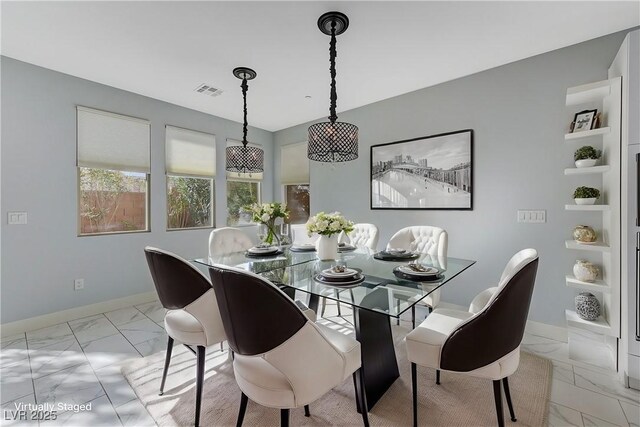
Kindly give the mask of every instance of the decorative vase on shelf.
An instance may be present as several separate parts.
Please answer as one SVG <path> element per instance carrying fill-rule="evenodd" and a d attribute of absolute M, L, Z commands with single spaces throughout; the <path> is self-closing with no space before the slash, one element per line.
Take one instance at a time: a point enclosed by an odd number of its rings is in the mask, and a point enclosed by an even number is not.
<path fill-rule="evenodd" d="M 591 321 L 596 320 L 600 316 L 601 312 L 600 304 L 597 298 L 592 294 L 588 292 L 584 292 L 575 297 L 575 304 L 576 312 L 580 318 Z"/>
<path fill-rule="evenodd" d="M 599 274 L 599 268 L 590 262 L 583 260 L 577 260 L 573 268 L 574 277 L 578 280 L 585 282 L 594 282 Z"/>
<path fill-rule="evenodd" d="M 597 239 L 597 233 L 591 227 L 584 225 L 577 225 L 573 231 L 573 239 L 579 243 L 594 243 Z"/>
<path fill-rule="evenodd" d="M 597 159 L 581 159 L 575 161 L 575 166 L 578 168 L 593 167 L 597 164 Z"/>
<path fill-rule="evenodd" d="M 323 260 L 333 260 L 338 259 L 338 234 L 334 234 L 332 235 L 321 235 L 316 244 L 317 252 L 318 259 Z"/>
<path fill-rule="evenodd" d="M 593 198 L 575 198 L 574 200 L 577 205 L 594 205 L 597 199 L 595 197 Z"/>

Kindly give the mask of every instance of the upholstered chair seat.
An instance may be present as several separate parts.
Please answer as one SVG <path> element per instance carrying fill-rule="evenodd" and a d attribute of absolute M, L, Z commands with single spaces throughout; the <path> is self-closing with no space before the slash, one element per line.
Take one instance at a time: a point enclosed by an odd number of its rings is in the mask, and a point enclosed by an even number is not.
<path fill-rule="evenodd" d="M 181 309 L 168 310 L 164 319 L 164 323 L 167 334 L 182 343 L 190 345 L 201 346 L 207 347 L 225 340 L 224 330 L 219 316 L 213 316 L 209 314 L 211 307 L 216 307 L 216 302 L 214 290 L 210 289 L 200 297 L 190 304 Z"/>
<path fill-rule="evenodd" d="M 414 426 L 417 426 L 417 365 L 436 369 L 436 384 L 439 384 L 440 370 L 449 371 L 493 381 L 499 427 L 504 425 L 502 409 L 501 380 L 503 385 L 512 421 L 516 420 L 508 385 L 508 377 L 517 370 L 520 356 L 520 346 L 523 336 L 534 286 L 538 263 L 538 253 L 533 249 L 525 249 L 514 255 L 506 266 L 498 286 L 487 289 L 476 296 L 472 301 L 467 311 L 437 308 L 416 328 L 406 335 L 407 356 L 411 363 L 413 396 Z"/>
<path fill-rule="evenodd" d="M 225 227 L 223 228 L 215 229 L 210 233 L 209 242 L 209 257 L 223 256 L 231 253 L 244 251 L 254 246 L 252 241 L 241 229 L 230 227 Z"/>

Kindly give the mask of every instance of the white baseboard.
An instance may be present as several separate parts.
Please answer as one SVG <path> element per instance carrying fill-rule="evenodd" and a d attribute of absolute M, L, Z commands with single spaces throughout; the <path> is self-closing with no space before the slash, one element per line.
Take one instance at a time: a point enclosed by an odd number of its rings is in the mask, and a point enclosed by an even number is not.
<path fill-rule="evenodd" d="M 6 323 L 0 325 L 0 336 L 3 337 L 31 331 L 80 318 L 94 315 L 152 301 L 157 300 L 157 293 L 154 291 L 143 293 L 83 306 L 69 309 L 27 319 Z"/>
<path fill-rule="evenodd" d="M 568 342 L 568 332 L 566 327 L 562 327 L 528 320 L 525 329 L 526 332 L 535 335 L 563 342 Z"/>

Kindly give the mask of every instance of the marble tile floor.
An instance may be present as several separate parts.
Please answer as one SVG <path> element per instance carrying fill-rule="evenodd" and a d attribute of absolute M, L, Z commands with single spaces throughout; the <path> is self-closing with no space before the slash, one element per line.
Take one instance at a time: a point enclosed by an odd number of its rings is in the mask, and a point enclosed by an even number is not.
<path fill-rule="evenodd" d="M 121 364 L 127 360 L 143 357 L 164 350 L 166 346 L 166 336 L 162 326 L 164 310 L 157 301 L 71 321 L 42 329 L 1 339 L 0 362 L 0 394 L 2 410 L 1 426 L 43 425 L 88 426 L 151 426 L 156 425 L 120 372 Z M 522 345 L 522 349 L 551 359 L 554 365 L 548 426 L 631 426 L 640 427 L 640 392 L 624 388 L 613 373 L 597 367 L 577 363 L 568 359 L 567 344 L 542 337 L 526 334 Z M 14 421 L 10 419 L 16 403 L 85 404 L 91 402 L 92 411 L 76 412 L 57 412 L 57 420 L 39 421 Z M 335 304 L 329 303 L 325 317 L 337 315 Z M 342 314 L 346 317 L 350 315 L 349 307 L 342 304 Z"/>

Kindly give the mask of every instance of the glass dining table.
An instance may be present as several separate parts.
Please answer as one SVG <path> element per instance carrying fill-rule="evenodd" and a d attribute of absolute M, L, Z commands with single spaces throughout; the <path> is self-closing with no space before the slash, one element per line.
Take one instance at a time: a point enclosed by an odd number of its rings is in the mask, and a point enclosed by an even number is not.
<path fill-rule="evenodd" d="M 370 410 L 399 376 L 398 366 L 394 346 L 390 318 L 397 319 L 407 310 L 414 310 L 417 303 L 440 288 L 473 265 L 475 261 L 449 257 L 438 257 L 423 255 L 414 262 L 438 268 L 442 273 L 433 281 L 413 281 L 396 276 L 393 268 L 407 264 L 407 261 L 385 261 L 374 258 L 375 253 L 367 248 L 359 248 L 354 251 L 340 252 L 339 259 L 327 261 L 318 259 L 315 252 L 295 252 L 286 248 L 281 254 L 267 257 L 248 257 L 243 251 L 226 255 L 192 260 L 197 266 L 204 267 L 216 264 L 241 268 L 261 275 L 277 285 L 294 300 L 296 291 L 308 295 L 308 306 L 317 313 L 320 299 L 324 298 L 353 307 L 354 326 L 356 339 L 360 342 L 367 403 Z M 319 282 L 316 277 L 322 270 L 333 267 L 337 264 L 361 270 L 365 281 L 351 285 L 329 284 Z"/>

